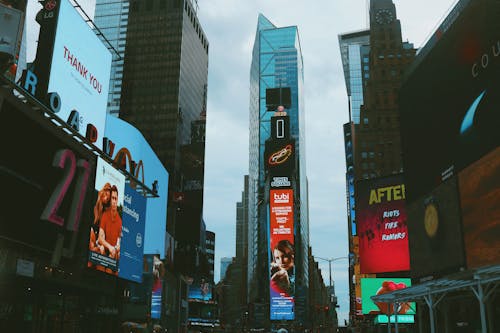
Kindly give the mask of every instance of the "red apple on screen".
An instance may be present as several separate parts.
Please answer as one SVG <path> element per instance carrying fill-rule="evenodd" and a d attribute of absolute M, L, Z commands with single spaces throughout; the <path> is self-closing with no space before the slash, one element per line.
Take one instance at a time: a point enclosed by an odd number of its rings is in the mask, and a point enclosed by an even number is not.
<path fill-rule="evenodd" d="M 401 282 L 402 283 L 396 283 L 392 281 L 384 281 L 381 286 L 378 290 L 376 294 L 377 295 L 388 293 L 393 291 L 407 288 L 406 284 Z M 375 302 L 380 311 L 385 314 L 393 314 L 394 312 L 393 305 L 388 303 L 379 302 Z M 410 306 L 408 302 L 400 303 L 397 309 L 397 314 L 405 314 L 409 310 Z"/>

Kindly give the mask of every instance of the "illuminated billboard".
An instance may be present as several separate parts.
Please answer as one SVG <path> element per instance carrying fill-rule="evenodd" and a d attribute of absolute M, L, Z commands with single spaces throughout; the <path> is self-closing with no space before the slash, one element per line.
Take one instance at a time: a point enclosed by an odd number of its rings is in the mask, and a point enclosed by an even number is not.
<path fill-rule="evenodd" d="M 407 288 L 411 286 L 411 279 L 407 278 L 362 278 L 361 281 L 362 305 L 362 314 L 394 314 L 395 309 L 392 304 L 380 302 L 374 302 L 371 298 L 372 296 L 379 295 Z M 396 309 L 398 314 L 405 315 L 415 314 L 415 303 L 411 302 L 401 302 Z"/>
<path fill-rule="evenodd" d="M 357 236 L 356 216 L 355 211 L 355 195 L 354 174 L 354 170 L 352 169 L 346 173 L 346 198 L 347 202 L 348 220 L 350 221 L 351 235 L 353 236 Z"/>
<path fill-rule="evenodd" d="M 359 181 L 357 185 L 357 230 L 359 238 L 360 268 L 362 274 L 401 271 L 410 270 L 408 239 L 407 218 L 405 206 L 405 185 L 401 174 L 388 177 Z"/>
<path fill-rule="evenodd" d="M 120 258 L 122 254 L 122 221 L 123 205 L 125 194 L 125 176 L 112 166 L 99 157 L 97 162 L 95 183 L 96 197 L 90 230 L 89 245 L 89 253 L 88 266 L 94 269 L 102 271 L 114 275 L 118 275 Z"/>
<path fill-rule="evenodd" d="M 151 318 L 156 319 L 160 319 L 161 317 L 162 304 L 163 282 L 164 277 L 165 273 L 164 265 L 160 259 L 159 255 L 153 255 L 148 258 L 152 258 L 152 273 L 153 279 L 152 279 L 151 302 Z"/>
<path fill-rule="evenodd" d="M 265 156 L 265 165 L 267 169 L 271 175 L 276 175 L 280 176 L 285 175 L 291 175 L 291 174 L 295 168 L 295 147 L 294 140 L 288 140 L 285 139 L 281 140 L 270 140 L 266 141 Z"/>
<path fill-rule="evenodd" d="M 124 168 L 137 178 L 147 186 L 152 188 L 152 184 L 156 181 L 157 186 L 156 188 L 158 197 L 154 198 L 148 198 L 146 201 L 146 210 L 144 248 L 144 254 L 159 254 L 162 259 L 165 257 L 165 235 L 157 230 L 166 230 L 167 208 L 166 204 L 168 193 L 168 180 L 169 176 L 167 171 L 139 130 L 121 119 L 108 115 L 106 122 L 106 128 L 105 135 L 107 139 L 104 149 L 115 161 L 123 158 L 128 159 L 124 164 Z"/>
<path fill-rule="evenodd" d="M 460 3 L 437 30 L 428 43 L 419 54 L 407 72 L 407 76 L 401 87 L 399 99 L 401 118 L 402 149 L 409 203 L 428 193 L 434 188 L 451 177 L 458 175 L 460 171 L 498 146 L 500 142 L 499 120 L 500 96 L 500 49 L 498 13 L 500 2 L 492 0 L 470 1 L 464 8 L 460 8 Z"/>
<path fill-rule="evenodd" d="M 456 177 L 452 177 L 424 196 L 407 205 L 408 222 L 411 267 L 411 276 L 420 279 L 434 278 L 457 271 L 465 265 L 460 207 Z"/>
<path fill-rule="evenodd" d="M 50 68 L 50 76 L 48 86 L 48 93 L 57 92 L 60 97 L 60 108 L 56 115 L 79 131 L 83 136 L 87 136 L 97 147 L 102 148 L 102 138 L 104 137 L 108 92 L 112 57 L 110 52 L 68 0 L 60 0 L 60 5 Z"/>
<path fill-rule="evenodd" d="M 119 272 L 118 276 L 122 278 L 137 282 L 141 282 L 142 278 L 142 271 L 144 243 L 144 236 L 146 213 L 146 199 L 142 194 L 131 187 L 130 184 L 125 184 L 125 195 L 123 209 L 123 222 L 121 244 L 121 252 L 119 266 Z"/>
<path fill-rule="evenodd" d="M 500 151 L 500 147 L 493 151 L 461 172 L 459 175 L 459 184 L 466 259 L 468 268 L 475 268 L 483 266 L 500 264 Z"/>
<path fill-rule="evenodd" d="M 202 278 L 200 279 L 195 279 L 191 285 L 189 286 L 188 299 L 191 300 L 201 301 L 205 301 L 207 302 L 212 300 L 212 287 L 208 280 L 209 279 Z"/>
<path fill-rule="evenodd" d="M 270 267 L 270 320 L 294 320 L 295 271 L 294 262 L 295 258 L 294 229 L 294 193 L 292 189 L 270 189 L 269 196 L 270 246 L 269 251 L 271 260 Z"/>

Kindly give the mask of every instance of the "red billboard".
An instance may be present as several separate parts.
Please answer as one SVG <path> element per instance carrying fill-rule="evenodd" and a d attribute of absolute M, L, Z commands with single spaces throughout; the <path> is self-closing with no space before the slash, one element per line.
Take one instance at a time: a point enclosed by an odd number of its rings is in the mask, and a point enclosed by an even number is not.
<path fill-rule="evenodd" d="M 387 177 L 361 181 L 357 183 L 357 214 L 360 261 L 360 269 L 362 274 L 402 271 L 410 270 L 408 240 L 407 217 L 405 206 L 405 186 L 401 175 Z"/>
<path fill-rule="evenodd" d="M 500 251 L 500 148 L 497 148 L 487 155 L 461 172 L 459 175 L 459 183 L 465 248 L 467 264 L 468 268 L 475 268 L 487 265 L 500 264 L 500 259 L 499 255 Z"/>
<path fill-rule="evenodd" d="M 270 265 L 270 313 L 271 320 L 294 320 L 294 221 L 293 196 L 294 194 L 292 189 L 279 189 L 277 190 L 270 190 L 270 251 L 272 259 Z"/>

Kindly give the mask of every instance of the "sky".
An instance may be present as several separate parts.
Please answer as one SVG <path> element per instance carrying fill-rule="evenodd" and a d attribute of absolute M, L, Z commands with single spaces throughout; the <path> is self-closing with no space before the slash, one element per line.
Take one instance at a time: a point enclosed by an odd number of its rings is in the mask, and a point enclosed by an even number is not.
<path fill-rule="evenodd" d="M 338 42 L 338 34 L 367 29 L 368 25 L 368 0 L 198 0 L 198 17 L 210 44 L 209 57 L 204 210 L 203 214 L 207 229 L 216 233 L 215 268 L 215 282 L 219 280 L 221 258 L 235 256 L 236 203 L 241 200 L 244 178 L 249 168 L 249 90 L 251 55 L 259 12 L 265 16 L 278 27 L 298 26 L 304 63 L 306 142 L 306 164 L 309 188 L 310 243 L 314 257 L 339 258 L 348 256 L 348 240 L 345 183 L 345 162 L 343 140 L 343 124 L 348 122 L 348 102 Z M 394 0 L 398 18 L 401 22 L 403 40 L 413 43 L 415 47 L 421 48 L 457 0 Z M 339 323 L 343 323 L 349 312 L 348 281 L 348 263 L 345 258 L 333 261 L 332 274 L 340 307 L 338 311 Z M 34 57 L 37 29 L 33 20 L 39 5 L 36 0 L 29 0 L 27 17 L 28 27 L 28 62 Z M 93 18 L 95 0 L 79 0 L 80 5 Z M 319 260 L 324 280 L 328 284 L 329 275 L 328 262 Z"/>

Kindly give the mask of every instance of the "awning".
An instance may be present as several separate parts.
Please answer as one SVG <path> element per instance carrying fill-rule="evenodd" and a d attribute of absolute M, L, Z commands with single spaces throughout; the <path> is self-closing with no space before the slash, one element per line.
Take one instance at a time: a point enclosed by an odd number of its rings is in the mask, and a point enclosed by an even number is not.
<path fill-rule="evenodd" d="M 464 271 L 449 275 L 445 277 L 423 283 L 403 289 L 380 295 L 372 296 L 371 299 L 376 302 L 395 304 L 403 302 L 424 300 L 429 309 L 430 332 L 435 333 L 435 308 L 444 298 L 450 292 L 471 290 L 478 300 L 481 319 L 481 333 L 487 333 L 487 326 L 485 310 L 485 304 L 488 299 L 495 291 L 500 282 L 500 265 L 493 265 Z M 398 333 L 398 325 L 396 320 L 396 331 Z"/>
<path fill-rule="evenodd" d="M 371 299 L 376 302 L 393 303 L 408 301 L 416 301 L 430 295 L 436 295 L 478 286 L 478 284 L 485 285 L 494 282 L 500 282 L 500 265 L 494 265 L 457 273 L 441 278 L 416 285 L 403 289 L 380 295 L 372 296 Z"/>

